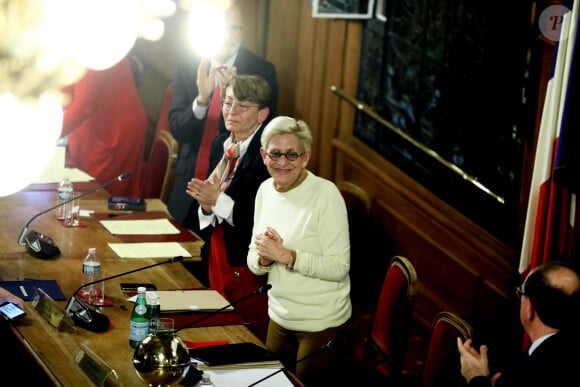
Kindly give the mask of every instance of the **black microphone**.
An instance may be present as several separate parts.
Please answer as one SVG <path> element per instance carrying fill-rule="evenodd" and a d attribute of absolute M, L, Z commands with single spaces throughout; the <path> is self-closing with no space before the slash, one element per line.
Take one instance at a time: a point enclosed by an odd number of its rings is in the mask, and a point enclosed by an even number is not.
<path fill-rule="evenodd" d="M 124 173 L 107 182 L 72 198 L 58 204 L 33 216 L 26 224 L 22 230 L 18 239 L 18 243 L 21 245 L 26 246 L 30 254 L 38 258 L 50 258 L 58 256 L 60 254 L 60 250 L 51 238 L 34 230 L 28 231 L 28 227 L 34 219 L 63 205 L 77 199 L 106 187 L 116 182 L 122 181 L 131 175 L 128 173 Z"/>
<path fill-rule="evenodd" d="M 107 331 L 110 325 L 110 321 L 108 317 L 100 312 L 97 308 L 85 302 L 76 295 L 82 289 L 91 285 L 130 274 L 147 269 L 164 264 L 184 261 L 184 256 L 177 256 L 164 261 L 129 271 L 86 283 L 75 290 L 66 306 L 65 311 L 69 316 L 71 316 L 76 325 L 93 332 L 99 333 Z"/>
<path fill-rule="evenodd" d="M 335 343 L 335 340 L 330 339 L 327 343 L 317 350 L 309 354 L 308 354 L 301 358 L 296 361 L 296 364 L 301 362 L 316 355 L 333 347 Z M 281 368 L 275 371 L 270 374 L 269 374 L 255 382 L 249 385 L 248 387 L 253 387 L 266 380 L 283 371 L 284 369 L 285 368 Z"/>
<path fill-rule="evenodd" d="M 262 286 L 248 295 L 244 296 L 239 299 L 234 301 L 227 305 L 223 306 L 223 307 L 205 314 L 201 317 L 175 330 L 175 332 L 179 331 L 183 329 L 188 328 L 214 315 L 240 303 L 241 302 L 246 300 L 256 295 L 262 294 L 266 292 L 271 289 L 272 285 L 268 284 L 263 286 Z"/>

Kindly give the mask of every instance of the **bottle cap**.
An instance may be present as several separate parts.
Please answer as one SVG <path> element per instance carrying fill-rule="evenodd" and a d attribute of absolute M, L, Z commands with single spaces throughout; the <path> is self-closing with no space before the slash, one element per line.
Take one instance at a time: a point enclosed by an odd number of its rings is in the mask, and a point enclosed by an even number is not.
<path fill-rule="evenodd" d="M 94 253 L 96 252 L 96 248 L 94 247 L 92 247 L 88 249 L 89 254 L 90 253 Z"/>
<path fill-rule="evenodd" d="M 140 286 L 139 286 L 137 290 L 138 292 L 139 293 L 146 292 L 146 287 Z"/>

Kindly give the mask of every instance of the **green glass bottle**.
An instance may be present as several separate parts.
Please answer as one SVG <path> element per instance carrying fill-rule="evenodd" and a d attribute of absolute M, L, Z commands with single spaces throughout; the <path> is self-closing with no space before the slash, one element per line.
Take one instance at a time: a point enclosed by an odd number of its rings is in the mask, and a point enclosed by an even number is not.
<path fill-rule="evenodd" d="M 130 322 L 130 332 L 129 343 L 132 348 L 136 348 L 139 344 L 149 333 L 150 324 L 146 298 L 146 287 L 138 287 L 138 294 L 132 312 Z"/>

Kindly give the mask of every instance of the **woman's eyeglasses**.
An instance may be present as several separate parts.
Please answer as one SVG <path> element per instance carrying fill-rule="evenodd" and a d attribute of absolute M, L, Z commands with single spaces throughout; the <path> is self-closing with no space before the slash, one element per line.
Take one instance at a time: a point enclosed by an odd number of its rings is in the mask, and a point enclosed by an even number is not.
<path fill-rule="evenodd" d="M 305 152 L 301 153 L 298 153 L 294 151 L 291 151 L 284 153 L 277 151 L 273 151 L 266 154 L 271 160 L 276 161 L 278 161 L 283 155 L 289 161 L 295 161 L 299 158 L 303 156 Z"/>
<path fill-rule="evenodd" d="M 222 101 L 222 109 L 226 112 L 233 111 L 242 112 L 246 112 L 253 107 L 257 107 L 259 105 L 254 104 L 238 102 L 226 101 Z"/>

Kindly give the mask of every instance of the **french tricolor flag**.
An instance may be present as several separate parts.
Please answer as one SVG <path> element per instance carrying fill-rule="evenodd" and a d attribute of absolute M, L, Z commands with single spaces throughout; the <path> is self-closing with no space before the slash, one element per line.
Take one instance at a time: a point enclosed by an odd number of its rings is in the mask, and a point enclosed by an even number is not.
<path fill-rule="evenodd" d="M 576 160 L 580 160 L 580 134 L 574 133 L 580 131 L 580 126 L 577 118 L 580 113 L 580 91 L 578 83 L 578 74 L 573 74 L 571 70 L 578 66 L 578 52 L 575 48 L 578 20 L 578 2 L 573 2 L 572 11 L 564 12 L 559 38 L 557 43 L 551 77 L 548 83 L 540 125 L 528 205 L 519 266 L 519 271 L 524 279 L 528 272 L 539 264 L 548 260 L 557 259 L 568 261 L 571 250 L 571 243 L 574 226 L 576 196 L 573 192 L 580 181 L 580 172 Z"/>

